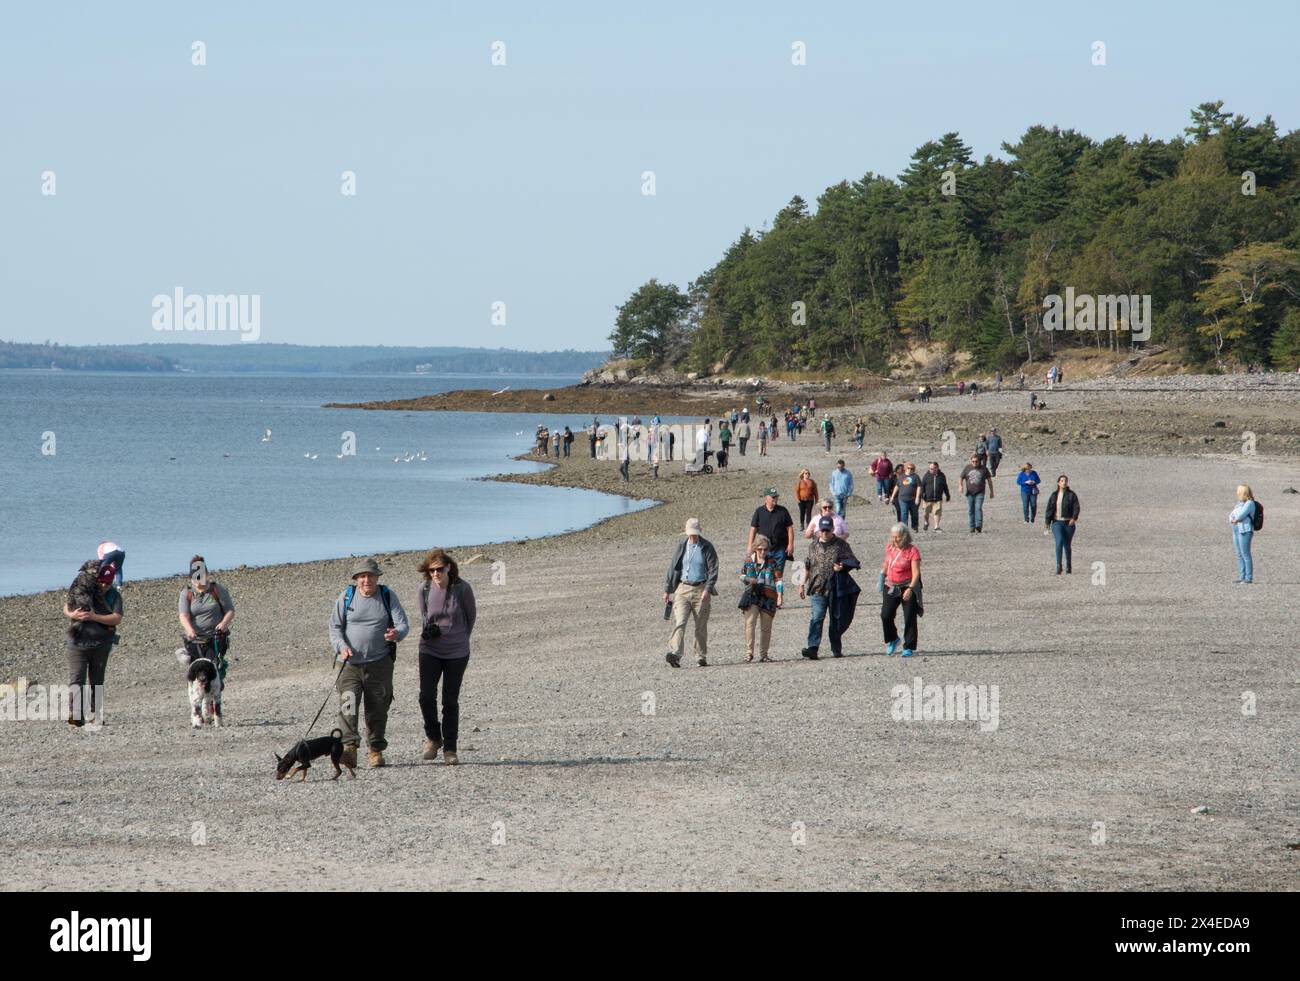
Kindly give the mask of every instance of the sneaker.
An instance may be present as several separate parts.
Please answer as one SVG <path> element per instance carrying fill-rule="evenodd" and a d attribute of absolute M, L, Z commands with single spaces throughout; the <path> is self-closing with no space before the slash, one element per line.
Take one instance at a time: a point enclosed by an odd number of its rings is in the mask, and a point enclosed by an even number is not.
<path fill-rule="evenodd" d="M 698 658 L 698 665 L 701 667 L 707 667 L 707 658 L 702 656 Z"/>
<path fill-rule="evenodd" d="M 898 650 L 901 642 L 897 638 L 893 641 L 886 643 L 885 648 L 885 652 L 886 656 L 893 656 Z"/>
<path fill-rule="evenodd" d="M 680 656 L 672 653 L 668 653 L 665 658 L 667 663 L 674 668 L 680 668 Z"/>
<path fill-rule="evenodd" d="M 370 749 L 368 753 L 368 765 L 373 768 L 378 768 L 386 766 L 382 751 L 374 749 Z"/>
<path fill-rule="evenodd" d="M 914 651 L 910 649 L 904 648 L 901 655 L 903 657 L 911 657 L 914 655 Z"/>
<path fill-rule="evenodd" d="M 450 751 L 450 750 L 444 753 L 444 764 L 450 766 L 455 766 L 459 764 L 458 755 L 456 751 Z"/>
<path fill-rule="evenodd" d="M 942 533 L 942 529 L 939 525 L 934 528 L 934 533 Z"/>
<path fill-rule="evenodd" d="M 809 648 L 805 648 L 801 650 L 801 656 L 811 660 L 815 660 L 819 659 L 818 654 L 818 648 L 814 647 Z"/>
<path fill-rule="evenodd" d="M 422 759 L 426 760 L 435 760 L 442 747 L 442 740 L 425 739 L 423 745 Z"/>

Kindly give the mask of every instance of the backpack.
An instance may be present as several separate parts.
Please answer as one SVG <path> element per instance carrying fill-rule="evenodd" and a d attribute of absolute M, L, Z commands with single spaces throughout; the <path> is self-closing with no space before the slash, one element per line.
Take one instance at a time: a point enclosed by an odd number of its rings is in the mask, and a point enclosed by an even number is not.
<path fill-rule="evenodd" d="M 346 630 L 347 620 L 347 611 L 353 600 L 356 590 L 355 584 L 349 584 L 346 588 L 344 594 L 344 600 L 340 626 L 341 632 Z M 379 591 L 387 614 L 389 630 L 395 626 L 391 610 L 391 598 L 390 591 L 387 586 L 379 585 Z M 396 642 L 389 642 L 389 654 L 395 661 L 396 655 Z"/>
<path fill-rule="evenodd" d="M 1264 523 L 1264 517 L 1262 505 L 1258 500 L 1254 500 L 1255 505 L 1251 519 L 1253 530 L 1256 531 L 1262 530 Z"/>

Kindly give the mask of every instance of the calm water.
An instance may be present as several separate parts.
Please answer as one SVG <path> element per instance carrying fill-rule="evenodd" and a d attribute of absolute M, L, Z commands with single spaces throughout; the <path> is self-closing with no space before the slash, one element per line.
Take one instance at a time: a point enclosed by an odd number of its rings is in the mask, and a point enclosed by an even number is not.
<path fill-rule="evenodd" d="M 160 375 L 0 371 L 0 596 L 66 587 L 100 540 L 113 539 L 127 551 L 127 580 L 183 573 L 192 554 L 201 552 L 215 569 L 541 536 L 584 527 L 604 518 L 650 505 L 596 492 L 475 480 L 490 473 L 533 471 L 543 466 L 508 459 L 529 447 L 536 424 L 581 426 L 589 418 L 491 413 L 412 413 L 322 409 L 322 403 L 402 398 L 459 388 L 553 387 L 577 381 L 570 377 L 434 376 L 413 377 Z M 356 433 L 356 455 L 340 458 L 343 431 Z M 54 432 L 54 455 L 41 454 L 45 432 Z"/>

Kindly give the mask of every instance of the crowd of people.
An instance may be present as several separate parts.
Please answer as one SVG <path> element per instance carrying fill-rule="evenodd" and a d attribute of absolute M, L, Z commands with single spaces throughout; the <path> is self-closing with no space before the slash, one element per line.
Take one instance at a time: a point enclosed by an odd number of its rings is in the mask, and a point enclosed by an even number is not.
<path fill-rule="evenodd" d="M 823 496 L 810 468 L 800 468 L 793 487 L 798 522 L 782 504 L 777 487 L 764 488 L 761 502 L 752 515 L 739 576 L 745 660 L 771 661 L 770 641 L 775 615 L 786 605 L 786 568 L 794 562 L 798 598 L 808 600 L 808 631 L 801 657 L 818 660 L 824 632 L 834 658 L 843 656 L 843 638 L 852 623 L 861 588 L 851 576 L 862 564 L 849 543 L 848 508 L 854 493 L 854 477 L 844 458 L 837 460 L 827 479 L 828 494 Z M 878 451 L 867 469 L 874 481 L 874 494 L 865 502 L 886 504 L 894 511 L 876 581 L 885 654 L 911 656 L 919 649 L 918 620 L 924 615 L 921 551 L 914 538 L 918 533 L 942 534 L 943 504 L 953 499 L 948 477 L 938 461 L 929 461 L 923 472 L 913 460 L 895 464 L 885 450 Z M 664 582 L 665 618 L 673 620 L 666 663 L 680 668 L 689 629 L 693 634 L 693 654 L 700 666 L 708 666 L 708 615 L 722 575 L 718 549 L 703 536 L 700 519 L 691 517 L 673 553 Z M 968 534 L 984 534 L 985 502 L 993 500 L 996 475 L 1004 453 L 1004 441 L 995 427 L 979 434 L 969 459 L 957 475 L 954 490 L 965 498 Z M 1081 515 L 1080 501 L 1066 474 L 1060 475 L 1042 510 L 1046 535 L 1053 537 L 1056 574 L 1073 574 L 1072 544 Z M 1239 504 L 1230 516 L 1239 561 L 1240 581 L 1252 582 L 1249 547 L 1255 503 L 1247 486 L 1238 491 Z M 1016 476 L 1024 522 L 1031 525 L 1037 521 L 1040 477 L 1027 461 Z M 807 546 L 801 563 L 796 554 L 796 527 Z M 896 621 L 902 612 L 902 634 Z"/>
<path fill-rule="evenodd" d="M 884 653 L 912 656 L 919 650 L 918 621 L 924 614 L 921 552 L 915 536 L 942 533 L 943 508 L 956 492 L 965 498 L 968 533 L 984 534 L 985 502 L 992 500 L 1005 445 L 996 427 L 979 435 L 953 486 L 938 461 L 894 463 L 882 448 L 866 468 L 874 484 L 871 495 L 856 498 L 853 472 L 842 457 L 828 473 L 824 495 L 810 467 L 800 469 L 793 485 L 799 523 L 780 502 L 779 488 L 767 486 L 752 516 L 737 577 L 746 661 L 770 661 L 773 620 L 786 604 L 786 569 L 792 565 L 799 599 L 808 601 L 809 621 L 801 657 L 818 660 L 824 633 L 834 657 L 841 657 L 862 589 L 852 576 L 863 564 L 849 541 L 848 514 L 851 500 L 885 504 L 894 510 L 876 578 Z M 411 631 L 405 608 L 393 589 L 380 584 L 381 570 L 373 558 L 358 561 L 333 605 L 327 628 L 338 672 L 334 684 L 346 763 L 356 766 L 363 712 L 369 764 L 384 767 L 388 710 L 394 699 L 393 670 L 398 645 Z M 420 559 L 419 704 L 424 724 L 423 759 L 458 764 L 459 701 L 477 615 L 474 593 L 450 553 L 435 547 Z M 126 552 L 110 541 L 80 568 L 63 608 L 71 688 L 88 696 L 74 701 L 67 723 L 78 728 L 97 713 L 103 721 L 102 699 L 109 659 L 125 615 L 119 586 Z M 665 661 L 680 668 L 689 629 L 697 664 L 707 667 L 709 612 L 723 574 L 718 549 L 704 536 L 700 519 L 692 517 L 673 553 L 663 585 L 664 618 L 673 622 Z M 225 681 L 236 607 L 230 591 L 209 574 L 204 556 L 194 555 L 176 602 L 183 663 L 211 660 Z M 1073 574 L 1073 543 L 1081 516 L 1080 497 L 1061 473 L 1040 510 L 1041 477 L 1028 461 L 1015 474 L 1024 524 L 1033 526 L 1042 514 L 1045 535 L 1053 538 L 1055 574 Z M 744 456 L 753 432 L 762 456 L 779 436 L 781 419 L 762 402 L 755 431 L 748 406 L 717 419 L 716 437 L 723 460 L 733 447 Z M 1240 585 L 1254 583 L 1253 536 L 1263 525 L 1263 508 L 1248 485 L 1240 485 L 1229 518 Z M 660 437 L 658 415 L 645 430 L 639 416 L 614 428 L 621 447 L 646 439 L 655 476 L 662 452 L 673 459 L 674 439 Z M 536 453 L 568 456 L 575 435 L 568 426 L 538 427 Z M 814 398 L 783 413 L 787 438 L 793 442 L 816 415 Z M 715 421 L 705 418 L 695 437 L 706 455 L 715 437 Z M 609 431 L 595 418 L 587 429 L 592 458 Z M 828 413 L 819 425 L 828 450 L 836 431 Z M 865 427 L 861 417 L 854 424 L 854 440 L 861 449 Z M 796 550 L 796 530 L 801 533 L 802 561 Z M 620 463 L 626 480 L 628 460 L 625 450 Z"/>

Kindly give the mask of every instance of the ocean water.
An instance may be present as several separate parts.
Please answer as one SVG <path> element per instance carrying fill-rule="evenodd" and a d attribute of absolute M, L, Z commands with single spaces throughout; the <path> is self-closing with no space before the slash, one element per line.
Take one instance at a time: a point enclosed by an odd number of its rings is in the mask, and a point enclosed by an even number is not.
<path fill-rule="evenodd" d="M 537 537 L 588 526 L 609 516 L 649 507 L 650 503 L 597 492 L 477 480 L 488 474 L 539 470 L 543 465 L 509 459 L 529 447 L 536 424 L 582 426 L 589 418 L 494 413 L 384 412 L 320 408 L 324 403 L 404 398 L 461 388 L 552 387 L 574 383 L 576 376 L 277 376 L 0 371 L 0 596 L 66 587 L 101 540 L 111 539 L 126 550 L 126 579 L 185 574 L 191 554 L 202 553 L 214 569 Z M 356 456 L 343 455 L 345 432 L 355 433 Z"/>

